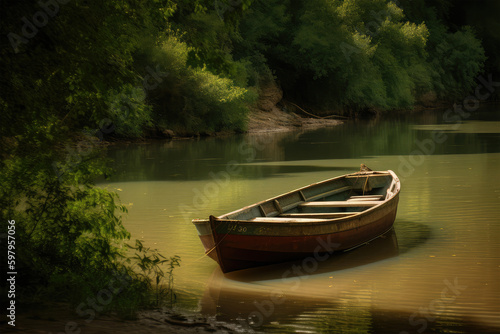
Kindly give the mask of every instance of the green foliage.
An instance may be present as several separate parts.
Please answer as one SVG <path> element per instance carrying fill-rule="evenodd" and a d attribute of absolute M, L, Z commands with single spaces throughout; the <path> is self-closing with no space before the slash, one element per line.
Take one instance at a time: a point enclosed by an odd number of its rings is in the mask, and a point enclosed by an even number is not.
<path fill-rule="evenodd" d="M 135 56 L 144 38 L 159 21 L 158 17 L 149 17 L 152 9 L 143 2 L 124 1 L 101 4 L 76 2 L 59 5 L 57 14 L 28 38 L 14 40 L 2 39 L 0 70 L 1 78 L 0 119 L 0 228 L 4 231 L 8 220 L 16 220 L 16 266 L 23 274 L 19 278 L 19 300 L 45 298 L 80 301 L 94 295 L 108 283 L 116 271 L 123 270 L 134 278 L 120 298 L 128 297 L 128 305 L 143 305 L 148 284 L 122 263 L 124 252 L 123 244 L 130 236 L 123 226 L 121 216 L 126 210 L 120 204 L 116 194 L 105 189 L 95 187 L 94 180 L 110 174 L 99 140 L 112 132 L 129 137 L 138 137 L 151 122 L 151 108 L 147 103 L 142 83 L 141 71 L 136 68 Z M 2 34 L 23 34 L 20 18 L 42 10 L 36 3 L 5 1 L 0 6 L 0 10 L 11 14 L 2 21 Z"/>
<path fill-rule="evenodd" d="M 314 99 L 325 108 L 346 108 L 350 110 L 361 110 L 366 108 L 387 109 L 411 107 L 415 100 L 415 90 L 425 86 L 426 78 L 419 77 L 421 82 L 416 82 L 410 74 L 418 69 L 418 64 L 425 63 L 426 55 L 425 49 L 428 32 L 425 26 L 402 21 L 403 17 L 402 10 L 393 3 L 382 0 L 376 1 L 353 0 L 345 1 L 314 0 L 304 4 L 299 13 L 299 24 L 294 32 L 293 46 L 298 56 L 291 61 L 292 65 L 301 69 L 304 74 L 296 85 L 300 87 L 305 85 L 314 87 L 311 91 L 320 90 L 320 94 L 315 94 Z M 314 83 L 320 79 L 320 84 Z"/>
<path fill-rule="evenodd" d="M 301 1 L 158 0 L 153 2 L 139 1 L 108 2 L 104 5 L 73 2 L 60 6 L 58 15 L 26 42 L 13 42 L 3 38 L 1 74 L 5 83 L 0 104 L 3 109 L 1 127 L 2 133 L 12 134 L 12 127 L 5 127 L 14 117 L 28 125 L 41 114 L 65 121 L 57 126 L 98 129 L 104 120 L 112 121 L 115 135 L 140 138 L 152 126 L 182 129 L 186 133 L 207 133 L 223 129 L 244 130 L 246 110 L 243 106 L 254 100 L 254 94 L 243 91 L 258 91 L 258 83 L 278 79 L 285 91 L 285 95 L 323 109 L 344 109 L 348 110 L 409 108 L 425 93 L 433 92 L 442 98 L 456 98 L 470 89 L 474 77 L 482 70 L 485 59 L 483 48 L 471 29 L 451 25 L 450 0 L 401 0 L 399 5 L 387 0 L 323 0 Z M 41 9 L 35 4 L 4 2 L 1 9 L 12 14 L 2 22 L 2 32 L 21 34 L 18 18 Z M 159 63 L 171 72 L 171 79 L 161 81 L 161 87 L 141 93 L 148 68 L 156 68 Z M 216 96 L 207 98 L 211 91 Z"/>
<path fill-rule="evenodd" d="M 80 2 L 71 2 L 60 6 L 57 15 L 49 20 L 47 25 L 37 30 L 37 34 L 24 42 L 3 44 L 0 53 L 2 59 L 0 71 L 4 83 L 2 93 L 7 106 L 6 112 L 2 115 L 1 130 L 9 136 L 9 128 L 3 128 L 13 120 L 28 123 L 32 120 L 52 116 L 64 121 L 65 126 L 80 129 L 84 127 L 98 128 L 99 124 L 109 114 L 108 97 L 111 91 L 122 91 L 122 86 L 128 84 L 141 87 L 140 77 L 135 73 L 133 56 L 141 42 L 142 36 L 147 34 L 138 22 L 142 20 L 147 22 L 147 9 L 131 1 L 119 3 L 111 2 L 104 4 L 84 4 Z M 2 33 L 23 34 L 20 17 L 42 10 L 35 2 L 31 5 L 2 3 L 2 12 L 13 11 L 2 25 Z M 23 116 L 19 117 L 19 110 L 23 110 Z M 2 42 L 9 42 L 6 38 Z"/>
<path fill-rule="evenodd" d="M 66 156 L 66 163 L 58 165 L 52 163 L 57 156 L 49 152 L 45 153 L 7 159 L 2 163 L 0 199 L 2 206 L 1 214 L 2 224 L 8 219 L 15 219 L 17 223 L 18 257 L 19 265 L 28 267 L 37 273 L 37 277 L 41 282 L 50 280 L 52 276 L 67 272 L 76 273 L 86 269 L 90 270 L 109 267 L 120 252 L 119 246 L 114 243 L 128 238 L 130 234 L 123 228 L 118 211 L 125 212 L 125 208 L 116 204 L 116 195 L 100 188 L 93 187 L 93 180 L 108 170 L 99 158 L 98 151 L 89 152 L 80 163 L 71 162 L 72 157 Z"/>
<path fill-rule="evenodd" d="M 403 0 L 401 4 L 409 20 L 413 22 L 425 21 L 429 31 L 429 36 L 426 49 L 428 53 L 427 62 L 416 71 L 423 82 L 422 87 L 433 92 L 442 100 L 463 99 L 475 85 L 474 80 L 483 70 L 486 59 L 485 51 L 480 38 L 476 37 L 475 29 L 467 26 L 459 26 L 452 20 L 456 19 L 450 14 L 453 6 L 456 14 L 465 11 L 464 17 L 479 5 L 462 3 L 456 4 L 446 0 L 415 0 L 411 1 Z M 482 16 L 488 17 L 495 6 L 491 3 L 491 8 L 482 6 Z M 424 66 L 426 69 L 427 75 L 422 76 Z M 485 45 L 492 39 L 484 40 Z M 490 46 L 490 51 L 494 50 Z"/>
<path fill-rule="evenodd" d="M 116 129 L 116 134 L 131 137 L 141 137 L 145 128 L 152 126 L 152 107 L 145 102 L 146 94 L 143 88 L 135 87 L 130 84 L 127 84 L 122 87 L 120 92 L 111 91 L 108 104 L 109 108 L 108 117 L 113 123 Z"/>
<path fill-rule="evenodd" d="M 287 27 L 290 22 L 290 16 L 287 12 L 290 6 L 290 1 L 285 1 L 271 0 L 269 1 L 256 1 L 243 15 L 239 23 L 239 33 L 241 37 L 236 40 L 235 54 L 240 58 L 245 57 L 254 52 L 264 53 L 280 42 L 283 44 Z"/>
<path fill-rule="evenodd" d="M 189 53 L 192 49 L 174 37 L 170 37 L 162 43 L 154 56 L 160 67 L 165 69 L 168 75 L 155 90 L 150 92 L 150 98 L 156 106 L 156 121 L 164 127 L 170 127 L 177 131 L 190 133 L 197 132 L 201 129 L 205 132 L 210 132 L 226 130 L 235 130 L 240 131 L 244 129 L 249 102 L 254 98 L 247 89 L 236 86 L 232 80 L 215 75 L 205 68 L 192 68 L 187 65 Z"/>
<path fill-rule="evenodd" d="M 170 306 L 171 308 L 176 297 L 174 290 L 174 277 L 173 272 L 175 268 L 180 266 L 180 257 L 176 255 L 167 259 L 155 249 L 151 249 L 144 246 L 140 240 L 136 240 L 135 247 L 128 245 L 128 247 L 136 252 L 130 259 L 134 266 L 138 267 L 141 271 L 136 271 L 143 281 L 148 284 L 148 291 L 154 291 L 153 300 L 154 298 L 154 306 L 158 307 L 169 298 L 170 301 Z M 166 273 L 161 267 L 166 264 L 168 264 L 168 269 Z M 166 278 L 167 283 L 163 282 Z"/>
<path fill-rule="evenodd" d="M 366 109 L 387 110 L 399 108 L 411 108 L 425 94 L 431 92 L 439 95 L 441 99 L 449 99 L 465 94 L 472 86 L 474 79 L 480 72 L 485 59 L 481 43 L 467 27 L 450 34 L 437 15 L 438 10 L 425 5 L 424 0 L 410 3 L 403 0 L 404 7 L 409 9 L 411 20 L 407 20 L 404 9 L 393 2 L 385 0 L 315 0 L 278 3 L 271 2 L 265 5 L 257 1 L 242 18 L 241 35 L 247 41 L 240 44 L 248 49 L 253 48 L 266 58 L 259 61 L 258 66 L 264 63 L 276 70 L 277 77 L 281 80 L 286 95 L 323 110 L 357 111 Z M 436 1 L 436 6 L 445 11 L 450 9 L 447 1 Z M 260 34 L 261 26 L 268 30 L 269 34 Z M 272 24 L 265 19 L 266 15 L 272 20 Z"/>
<path fill-rule="evenodd" d="M 43 300 L 62 300 L 78 305 L 107 288 L 113 302 L 108 304 L 100 311 L 115 310 L 124 315 L 131 315 L 139 308 L 168 302 L 170 295 L 170 306 L 173 300 L 173 270 L 179 266 L 180 259 L 175 256 L 166 261 L 163 256 L 142 246 L 134 257 L 126 252 L 125 243 L 131 236 L 123 226 L 121 214 L 127 211 L 119 202 L 116 194 L 105 189 L 94 186 L 94 179 L 110 173 L 97 142 L 88 137 L 78 142 L 76 147 L 67 146 L 65 151 L 49 150 L 24 154 L 19 143 L 8 143 L 11 155 L 1 161 L 0 178 L 0 228 L 5 231 L 8 220 L 16 220 L 16 268 L 23 274 L 19 276 L 18 300 L 22 302 L 39 302 Z M 120 284 L 118 291 L 109 291 L 111 282 L 117 281 L 116 275 L 126 277 L 125 284 Z M 38 128 L 40 140 L 33 141 L 38 145 L 44 145 L 44 138 L 50 138 L 47 128 L 42 136 L 42 128 Z M 168 290 L 161 286 L 163 277 L 169 281 Z M 168 263 L 167 270 L 163 271 L 160 266 Z"/>
<path fill-rule="evenodd" d="M 460 99 L 475 85 L 475 77 L 481 73 L 486 58 L 481 43 L 475 36 L 471 28 L 467 27 L 457 32 L 444 34 L 440 42 L 431 53 L 433 57 L 430 63 L 430 68 L 435 86 L 435 90 L 439 97 L 444 98 L 446 97 Z"/>

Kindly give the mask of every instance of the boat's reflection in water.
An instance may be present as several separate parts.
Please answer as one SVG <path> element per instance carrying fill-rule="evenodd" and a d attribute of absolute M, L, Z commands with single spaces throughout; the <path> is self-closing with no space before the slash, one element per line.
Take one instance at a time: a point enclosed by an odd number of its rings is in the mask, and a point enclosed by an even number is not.
<path fill-rule="evenodd" d="M 326 259 L 317 260 L 313 257 L 300 261 L 234 272 L 224 275 L 219 268 L 214 271 L 201 302 L 202 313 L 212 316 L 216 316 L 217 320 L 240 323 L 243 327 L 270 330 L 275 327 L 284 332 L 290 326 L 289 331 L 293 331 L 302 326 L 312 326 L 311 331 L 324 330 L 325 317 L 331 320 L 327 327 L 332 325 L 338 328 L 339 324 L 334 322 L 340 321 L 351 327 L 357 323 L 356 328 L 361 330 L 364 317 L 359 313 L 370 312 L 373 284 L 370 275 L 382 261 L 396 257 L 399 253 L 398 242 L 393 228 L 389 232 L 367 244 L 345 253 L 335 254 Z"/>
<path fill-rule="evenodd" d="M 318 255 L 316 259 L 313 255 L 306 259 L 269 266 L 238 271 L 225 274 L 225 277 L 230 280 L 245 282 L 255 282 L 280 279 L 282 281 L 285 276 L 296 282 L 294 278 L 305 279 L 304 274 L 312 277 L 327 273 L 332 273 L 339 271 L 377 262 L 386 259 L 397 256 L 399 252 L 398 240 L 394 228 L 391 228 L 388 232 L 366 244 L 346 252 L 341 252 L 330 255 Z"/>

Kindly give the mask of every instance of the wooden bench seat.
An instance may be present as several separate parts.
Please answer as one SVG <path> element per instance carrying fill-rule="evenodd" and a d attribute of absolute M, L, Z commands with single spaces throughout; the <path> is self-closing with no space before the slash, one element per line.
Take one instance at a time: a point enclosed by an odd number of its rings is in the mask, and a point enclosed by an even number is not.
<path fill-rule="evenodd" d="M 303 207 L 338 207 L 336 208 L 345 207 L 371 207 L 376 206 L 384 202 L 382 201 L 375 201 L 371 200 L 373 201 L 325 201 L 309 202 L 303 203 L 298 206 Z"/>
<path fill-rule="evenodd" d="M 361 213 L 359 212 L 334 212 L 332 213 L 296 213 L 284 214 L 280 215 L 280 217 L 293 218 L 316 218 L 329 219 L 333 219 L 351 216 Z"/>
<path fill-rule="evenodd" d="M 352 196 L 347 200 L 350 201 L 371 201 L 382 200 L 384 196 L 385 195 L 365 195 L 361 196 Z"/>
<path fill-rule="evenodd" d="M 319 194 L 307 197 L 307 199 L 304 195 L 304 200 L 310 201 L 314 201 L 318 199 L 323 198 L 337 194 L 347 191 L 352 190 L 352 186 L 345 186 L 340 188 L 331 190 L 324 193 Z"/>
<path fill-rule="evenodd" d="M 252 219 L 248 221 L 257 222 L 262 222 L 283 223 L 290 223 L 309 222 L 323 222 L 328 219 L 307 218 L 298 218 L 278 217 L 257 217 Z"/>

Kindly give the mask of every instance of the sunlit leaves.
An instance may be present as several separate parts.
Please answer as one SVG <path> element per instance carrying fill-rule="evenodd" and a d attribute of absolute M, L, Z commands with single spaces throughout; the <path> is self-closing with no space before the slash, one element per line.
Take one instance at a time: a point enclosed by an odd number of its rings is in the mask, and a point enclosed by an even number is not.
<path fill-rule="evenodd" d="M 415 100 L 413 94 L 415 85 L 406 71 L 413 63 L 413 58 L 420 62 L 425 62 L 425 49 L 428 32 L 424 24 L 419 25 L 401 21 L 403 17 L 402 10 L 393 3 L 382 0 L 372 1 L 358 0 L 338 1 L 317 0 L 306 3 L 304 13 L 301 17 L 301 24 L 296 31 L 294 42 L 304 56 L 295 66 L 309 66 L 314 74 L 313 79 L 328 77 L 328 81 L 331 86 L 325 88 L 331 91 L 339 91 L 337 99 L 339 105 L 357 108 L 394 108 L 411 106 Z"/>
<path fill-rule="evenodd" d="M 247 89 L 236 86 L 232 80 L 214 74 L 205 68 L 193 68 L 188 66 L 188 53 L 190 49 L 186 44 L 170 36 L 155 52 L 154 58 L 158 63 L 168 74 L 156 89 L 149 92 L 150 97 L 156 105 L 162 107 L 156 109 L 155 115 L 156 121 L 177 131 L 185 131 L 196 132 L 201 130 L 209 132 L 224 130 L 240 130 L 244 128 L 246 115 L 248 111 L 247 103 L 252 98 Z"/>

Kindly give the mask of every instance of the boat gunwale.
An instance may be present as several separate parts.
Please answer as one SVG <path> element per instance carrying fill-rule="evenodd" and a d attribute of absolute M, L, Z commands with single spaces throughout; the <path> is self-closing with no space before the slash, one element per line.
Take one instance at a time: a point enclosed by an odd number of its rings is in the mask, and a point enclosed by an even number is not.
<path fill-rule="evenodd" d="M 314 222 L 306 223 L 308 222 L 292 223 L 285 223 L 263 222 L 242 221 L 232 220 L 220 220 L 215 217 L 215 221 L 221 222 L 225 222 L 232 223 L 230 222 L 243 223 L 247 223 L 267 225 L 272 225 L 277 224 L 277 225 L 286 227 L 287 225 L 296 227 L 303 226 L 309 226 L 313 223 L 316 227 L 322 225 L 328 225 L 332 223 L 344 223 L 344 221 L 340 222 L 338 219 L 325 221 L 326 222 Z M 342 233 L 348 231 L 359 229 L 361 227 L 358 225 L 333 232 L 313 234 L 307 234 L 303 236 L 315 237 L 332 235 L 338 233 Z M 374 221 L 370 221 L 361 226 L 374 224 Z M 277 235 L 272 235 L 273 238 L 278 238 L 282 236 Z M 257 235 L 263 237 L 270 237 L 270 235 Z M 288 234 L 282 237 L 291 237 Z M 345 221 L 352 220 L 353 219 L 348 219 Z M 352 218 L 352 216 L 346 218 Z M 353 217 L 359 217 L 358 215 Z M 225 234 L 231 234 L 230 232 Z M 210 224 L 210 222 L 207 223 Z"/>
<path fill-rule="evenodd" d="M 303 225 L 306 226 L 312 224 L 319 225 L 335 223 L 340 223 L 351 220 L 358 219 L 371 214 L 375 211 L 387 206 L 397 198 L 400 191 L 400 181 L 396 174 L 391 170 L 381 171 L 360 172 L 342 175 L 305 186 L 273 197 L 250 205 L 214 218 L 218 221 L 223 222 L 232 222 L 244 225 L 250 224 L 259 225 L 299 226 Z M 244 220 L 225 218 L 230 215 L 235 214 L 244 210 L 278 199 L 287 195 L 295 193 L 313 186 L 319 185 L 339 179 L 345 178 L 349 176 L 364 176 L 367 175 L 392 175 L 392 180 L 387 190 L 393 189 L 393 183 L 395 183 L 394 192 L 391 191 L 392 194 L 390 198 L 382 201 L 378 204 L 363 211 L 361 211 L 349 216 L 329 219 L 317 218 L 308 218 L 315 220 L 307 221 L 305 217 L 303 221 L 295 222 L 285 220 L 294 218 L 283 218 L 283 222 L 275 221 L 262 221 Z M 191 221 L 195 224 L 205 224 L 210 223 L 210 219 L 198 219 Z M 317 219 L 322 219 L 322 221 L 317 221 Z M 268 217 L 272 219 L 277 217 Z M 267 217 L 259 217 L 264 219 Z"/>

